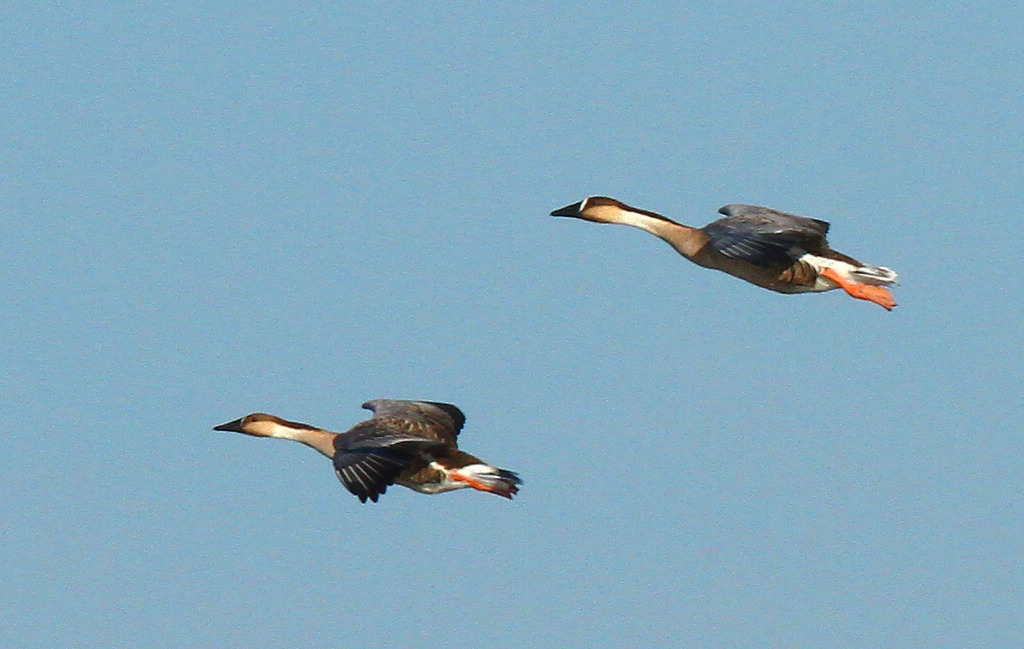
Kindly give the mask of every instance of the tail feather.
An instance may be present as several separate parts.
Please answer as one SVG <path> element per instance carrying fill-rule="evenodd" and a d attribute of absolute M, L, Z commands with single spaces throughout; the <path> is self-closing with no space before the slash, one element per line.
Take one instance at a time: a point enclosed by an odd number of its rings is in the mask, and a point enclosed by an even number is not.
<path fill-rule="evenodd" d="M 514 494 L 518 493 L 518 485 L 522 484 L 522 481 L 515 472 L 483 464 L 471 464 L 449 472 L 450 479 L 461 481 L 476 489 L 493 493 L 511 499 Z"/>
<path fill-rule="evenodd" d="M 886 267 L 860 266 L 853 269 L 850 273 L 860 283 L 872 285 L 880 285 L 893 284 L 897 283 L 898 274 Z"/>

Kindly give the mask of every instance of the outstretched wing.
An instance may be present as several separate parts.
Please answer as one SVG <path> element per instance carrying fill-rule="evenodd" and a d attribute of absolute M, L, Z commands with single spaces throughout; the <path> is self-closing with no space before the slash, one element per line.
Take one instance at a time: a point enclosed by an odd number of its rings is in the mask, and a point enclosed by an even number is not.
<path fill-rule="evenodd" d="M 798 216 L 758 206 L 738 204 L 729 204 L 718 211 L 726 216 L 709 224 L 702 229 L 709 239 L 709 245 L 723 255 L 764 267 L 792 260 L 805 252 L 820 253 L 827 249 L 825 236 L 830 225 L 825 221 Z"/>
<path fill-rule="evenodd" d="M 373 412 L 374 416 L 370 421 L 381 419 L 401 420 L 407 432 L 417 436 L 424 436 L 439 440 L 449 441 L 454 444 L 457 436 L 464 426 L 465 416 L 459 408 L 451 404 L 438 402 L 377 399 L 365 402 L 362 407 Z"/>
<path fill-rule="evenodd" d="M 400 475 L 421 457 L 424 452 L 439 446 L 438 441 L 397 433 L 389 427 L 378 428 L 372 419 L 358 425 L 348 432 L 336 438 L 333 462 L 337 476 L 346 488 L 363 502 L 368 499 L 375 502 Z"/>

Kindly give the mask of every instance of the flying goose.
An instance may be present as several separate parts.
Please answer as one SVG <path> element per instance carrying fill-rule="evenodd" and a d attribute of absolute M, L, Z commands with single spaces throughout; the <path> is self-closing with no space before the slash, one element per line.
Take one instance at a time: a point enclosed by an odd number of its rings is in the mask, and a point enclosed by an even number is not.
<path fill-rule="evenodd" d="M 468 487 L 493 493 L 511 499 L 521 481 L 516 473 L 489 465 L 457 448 L 457 437 L 465 422 L 465 415 L 455 405 L 433 402 L 378 399 L 365 402 L 362 407 L 375 413 L 371 418 L 357 424 L 344 433 L 336 433 L 258 412 L 218 426 L 213 430 L 236 432 L 258 437 L 271 437 L 297 441 L 313 448 L 332 460 L 337 476 L 347 489 L 365 503 L 367 499 L 376 502 L 388 486 L 396 483 L 421 493 L 434 494 Z"/>
<path fill-rule="evenodd" d="M 551 212 L 551 216 L 571 217 L 598 223 L 617 223 L 636 227 L 663 239 L 682 255 L 698 265 L 722 271 L 767 289 L 782 293 L 820 292 L 840 288 L 852 297 L 869 301 L 890 310 L 897 304 L 884 285 L 896 283 L 897 274 L 888 268 L 869 266 L 830 248 L 826 239 L 829 222 L 798 216 L 759 206 L 740 204 L 725 205 L 718 211 L 725 216 L 699 229 L 683 225 L 656 213 L 632 207 L 612 198 L 593 196 Z"/>

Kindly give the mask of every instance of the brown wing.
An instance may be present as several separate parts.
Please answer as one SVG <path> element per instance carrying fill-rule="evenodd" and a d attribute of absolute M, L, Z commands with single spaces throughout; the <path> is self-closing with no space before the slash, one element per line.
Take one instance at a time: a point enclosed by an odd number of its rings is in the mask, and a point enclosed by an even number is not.
<path fill-rule="evenodd" d="M 401 474 L 420 462 L 425 454 L 446 449 L 449 445 L 442 441 L 409 432 L 405 420 L 390 418 L 375 418 L 360 423 L 345 433 L 337 435 L 334 439 L 333 463 L 337 476 L 347 489 L 363 502 L 369 499 L 375 502 Z"/>
<path fill-rule="evenodd" d="M 452 404 L 435 402 L 377 399 L 365 402 L 361 407 L 373 411 L 374 415 L 370 422 L 380 419 L 389 419 L 388 426 L 414 436 L 442 441 L 455 445 L 457 436 L 464 426 L 465 417 L 461 410 Z"/>
<path fill-rule="evenodd" d="M 829 250 L 825 237 L 830 225 L 824 221 L 794 215 L 759 206 L 731 204 L 723 207 L 718 211 L 726 216 L 701 228 L 708 237 L 711 247 L 728 257 L 764 267 L 791 261 L 803 253 L 822 254 Z"/>

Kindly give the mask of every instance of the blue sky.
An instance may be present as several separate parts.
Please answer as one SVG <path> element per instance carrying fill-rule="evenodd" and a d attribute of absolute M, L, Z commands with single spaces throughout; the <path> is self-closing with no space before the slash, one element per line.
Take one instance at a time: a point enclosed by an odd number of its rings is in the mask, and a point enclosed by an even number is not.
<path fill-rule="evenodd" d="M 55 4 L 3 9 L 0 192 L 0 403 L 5 440 L 0 478 L 0 645 L 23 647 L 485 646 L 490 647 L 993 647 L 1020 644 L 1024 595 L 1020 254 L 1024 62 L 1022 13 L 1011 3 L 859 3 L 715 3 L 692 9 L 669 3 L 366 4 L 296 3 Z M 831 221 L 834 248 L 901 273 L 893 313 L 837 293 L 783 297 L 687 263 L 659 240 L 636 230 L 547 217 L 549 210 L 600 193 L 700 226 L 724 203 L 750 202 Z M 465 491 L 431 498 L 395 487 L 376 505 L 361 505 L 338 484 L 327 460 L 300 445 L 211 432 L 215 425 L 257 410 L 342 431 L 365 416 L 358 405 L 373 397 L 453 401 L 468 414 L 463 447 L 523 476 L 525 484 L 515 502 Z"/>

